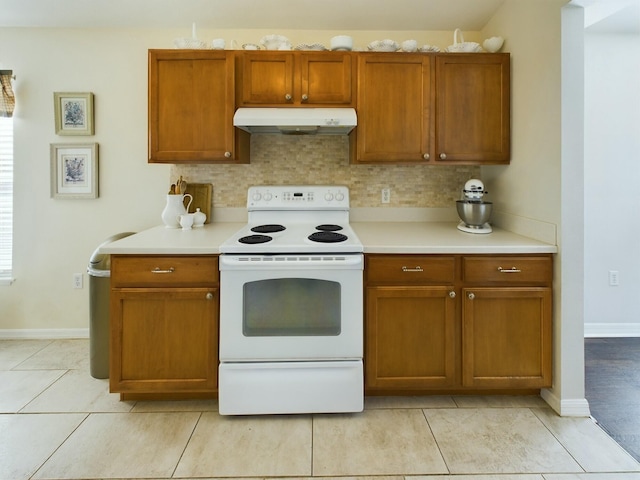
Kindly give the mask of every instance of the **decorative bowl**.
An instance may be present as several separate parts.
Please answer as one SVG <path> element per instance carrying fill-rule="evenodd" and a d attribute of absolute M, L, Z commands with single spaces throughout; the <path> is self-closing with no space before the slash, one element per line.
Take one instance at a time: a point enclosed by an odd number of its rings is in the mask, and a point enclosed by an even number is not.
<path fill-rule="evenodd" d="M 291 43 L 288 38 L 281 35 L 267 35 L 261 39 L 259 43 L 267 50 L 290 50 L 292 47 Z"/>
<path fill-rule="evenodd" d="M 491 53 L 497 52 L 502 48 L 504 41 L 503 37 L 496 36 L 498 37 L 492 37 L 484 40 L 483 44 L 483 48 L 487 51 Z"/>
<path fill-rule="evenodd" d="M 379 40 L 372 42 L 368 45 L 368 50 L 378 52 L 394 52 L 398 51 L 400 47 L 398 43 L 394 41 L 389 39 Z"/>

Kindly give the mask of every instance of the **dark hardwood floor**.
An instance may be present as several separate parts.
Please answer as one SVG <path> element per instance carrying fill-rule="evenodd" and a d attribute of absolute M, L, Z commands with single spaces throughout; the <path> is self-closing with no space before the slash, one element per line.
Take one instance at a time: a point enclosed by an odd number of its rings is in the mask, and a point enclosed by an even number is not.
<path fill-rule="evenodd" d="M 602 428 L 635 458 L 640 462 L 640 338 L 585 338 L 585 380 L 586 398 L 589 403 L 592 416 Z"/>

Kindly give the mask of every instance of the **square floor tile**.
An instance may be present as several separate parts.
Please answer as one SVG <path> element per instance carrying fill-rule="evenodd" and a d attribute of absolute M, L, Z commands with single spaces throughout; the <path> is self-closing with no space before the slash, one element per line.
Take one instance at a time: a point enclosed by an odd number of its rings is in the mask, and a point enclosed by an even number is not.
<path fill-rule="evenodd" d="M 424 411 L 451 474 L 477 473 L 582 472 L 582 469 L 542 423 L 529 409 L 517 408 L 484 408 L 480 409 L 428 409 Z"/>
<path fill-rule="evenodd" d="M 131 412 L 169 412 L 192 411 L 202 412 L 211 411 L 218 412 L 218 403 L 217 399 L 203 399 L 199 400 L 183 400 L 161 401 L 137 401 Z"/>
<path fill-rule="evenodd" d="M 90 414 L 82 424 L 60 447 L 32 478 L 47 479 L 126 478 L 164 478 L 171 477 L 198 420 L 199 413 L 185 412 L 183 413 L 141 413 L 137 414 L 105 413 Z"/>
<path fill-rule="evenodd" d="M 66 339 L 53 341 L 16 367 L 16 369 L 26 370 L 69 369 L 77 369 L 89 372 L 90 368 L 90 362 L 89 339 Z"/>
<path fill-rule="evenodd" d="M 404 408 L 448 408 L 446 407 L 456 408 L 456 404 L 451 396 L 444 396 L 434 395 L 432 396 L 375 396 L 365 397 L 365 409 Z"/>
<path fill-rule="evenodd" d="M 47 370 L 45 371 L 0 371 L 0 412 L 5 413 L 14 413 L 19 411 L 66 372 L 62 370 Z"/>
<path fill-rule="evenodd" d="M 83 420 L 87 416 L 82 414 L 42 414 L 36 415 L 14 414 L 0 415 L 0 479 L 29 479 L 45 461 L 74 430 Z"/>
<path fill-rule="evenodd" d="M 544 480 L 640 480 L 640 473 L 577 473 L 573 474 L 544 474 Z"/>
<path fill-rule="evenodd" d="M 471 395 L 468 396 L 461 395 L 453 397 L 456 405 L 462 408 L 484 408 L 488 407 L 499 408 L 511 408 L 516 407 L 525 408 L 530 407 L 549 408 L 547 403 L 539 396 L 531 395 L 489 395 L 485 396 Z"/>
<path fill-rule="evenodd" d="M 620 446 L 589 418 L 583 417 L 561 417 L 549 409 L 532 409 L 533 413 L 539 418 L 587 472 L 600 472 L 604 471 L 615 472 L 640 471 L 640 464 L 627 453 Z"/>
<path fill-rule="evenodd" d="M 478 475 L 450 475 L 445 477 L 441 476 L 421 476 L 411 477 L 411 480 L 545 480 L 542 474 L 508 474 L 492 475 L 480 474 Z"/>
<path fill-rule="evenodd" d="M 359 414 L 314 415 L 313 432 L 313 476 L 335 476 L 449 473 L 421 410 L 417 409 L 385 409 L 383 410 L 369 410 Z"/>
<path fill-rule="evenodd" d="M 132 409 L 134 402 L 120 401 L 120 394 L 109 393 L 109 380 L 91 378 L 88 372 L 80 370 L 70 370 L 28 404 L 20 411 L 33 413 L 43 412 L 127 412 Z"/>
<path fill-rule="evenodd" d="M 175 477 L 235 477 L 258 476 L 311 476 L 312 432 L 311 417 L 303 415 L 261 416 L 249 416 L 227 417 L 211 412 L 204 412 L 175 472 Z"/>
<path fill-rule="evenodd" d="M 51 343 L 51 340 L 1 340 L 0 357 L 0 370 L 9 370 L 15 367 Z"/>

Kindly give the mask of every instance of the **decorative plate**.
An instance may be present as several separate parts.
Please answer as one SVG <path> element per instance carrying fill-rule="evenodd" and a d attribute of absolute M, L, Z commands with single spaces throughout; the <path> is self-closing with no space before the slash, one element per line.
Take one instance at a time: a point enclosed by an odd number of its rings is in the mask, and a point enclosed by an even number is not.
<path fill-rule="evenodd" d="M 294 50 L 300 50 L 319 51 L 326 51 L 327 49 L 326 47 L 321 44 L 301 44 L 296 46 Z"/>
<path fill-rule="evenodd" d="M 369 51 L 383 52 L 393 52 L 398 51 L 400 47 L 398 43 L 394 41 L 389 39 L 381 40 L 371 42 L 368 46 Z"/>

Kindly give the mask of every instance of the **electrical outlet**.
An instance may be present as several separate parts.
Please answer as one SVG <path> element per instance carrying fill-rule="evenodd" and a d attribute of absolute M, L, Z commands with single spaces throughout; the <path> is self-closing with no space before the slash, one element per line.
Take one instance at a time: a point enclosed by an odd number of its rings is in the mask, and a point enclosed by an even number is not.
<path fill-rule="evenodd" d="M 390 203 L 390 188 L 383 188 L 381 192 L 381 203 L 386 204 Z"/>
<path fill-rule="evenodd" d="M 610 270 L 609 273 L 609 285 L 612 286 L 619 286 L 619 273 L 618 271 Z"/>
<path fill-rule="evenodd" d="M 73 288 L 76 289 L 82 289 L 83 287 L 83 274 L 81 273 L 74 273 L 73 276 Z"/>

